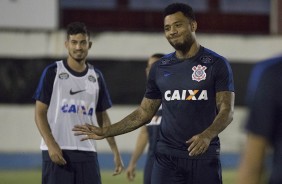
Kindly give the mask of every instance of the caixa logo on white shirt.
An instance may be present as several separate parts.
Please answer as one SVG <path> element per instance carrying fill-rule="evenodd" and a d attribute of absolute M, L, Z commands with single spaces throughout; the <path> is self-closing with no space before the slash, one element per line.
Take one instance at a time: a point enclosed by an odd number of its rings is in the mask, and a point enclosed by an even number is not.
<path fill-rule="evenodd" d="M 64 99 L 62 100 L 61 111 L 64 113 L 72 113 L 81 114 L 85 115 L 92 116 L 94 112 L 94 103 L 91 103 L 89 106 L 85 101 L 81 100 L 76 100 L 72 99 L 68 100 L 69 99 Z"/>
<path fill-rule="evenodd" d="M 165 100 L 170 101 L 176 100 L 180 101 L 185 100 L 208 100 L 208 97 L 207 90 L 167 90 L 164 94 L 164 96 Z"/>

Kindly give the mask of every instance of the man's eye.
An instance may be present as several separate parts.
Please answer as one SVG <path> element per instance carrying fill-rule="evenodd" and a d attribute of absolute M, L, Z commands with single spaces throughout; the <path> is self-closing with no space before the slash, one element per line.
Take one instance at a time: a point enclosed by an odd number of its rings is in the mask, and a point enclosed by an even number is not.
<path fill-rule="evenodd" d="M 179 27 L 183 26 L 181 25 L 183 24 L 177 24 L 174 26 Z"/>
<path fill-rule="evenodd" d="M 164 29 L 165 31 L 169 31 L 171 29 L 169 27 L 165 27 Z"/>

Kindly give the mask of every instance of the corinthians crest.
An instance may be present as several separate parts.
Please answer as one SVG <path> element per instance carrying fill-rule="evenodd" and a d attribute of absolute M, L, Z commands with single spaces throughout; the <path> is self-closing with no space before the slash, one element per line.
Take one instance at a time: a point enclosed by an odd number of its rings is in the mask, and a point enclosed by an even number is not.
<path fill-rule="evenodd" d="M 194 71 L 192 75 L 192 79 L 198 82 L 199 82 L 206 79 L 206 75 L 205 70 L 208 68 L 205 66 L 198 65 L 196 66 L 195 66 L 191 69 Z"/>

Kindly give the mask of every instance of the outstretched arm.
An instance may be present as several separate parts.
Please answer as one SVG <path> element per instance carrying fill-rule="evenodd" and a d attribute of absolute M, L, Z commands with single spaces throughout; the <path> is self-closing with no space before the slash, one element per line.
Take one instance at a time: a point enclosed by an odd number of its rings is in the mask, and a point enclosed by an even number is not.
<path fill-rule="evenodd" d="M 235 95 L 234 92 L 224 91 L 222 92 L 218 92 L 216 95 L 216 103 L 218 111 L 219 111 L 212 124 L 205 130 L 201 133 L 197 135 L 194 136 L 185 143 L 190 144 L 188 148 L 189 155 L 192 156 L 198 155 L 204 153 L 208 148 L 211 140 L 215 137 L 227 127 L 232 121 L 233 120 L 234 106 Z"/>
<path fill-rule="evenodd" d="M 117 175 L 121 173 L 123 171 L 124 167 L 119 151 L 114 137 L 110 137 L 106 139 L 114 155 L 115 169 L 113 175 Z M 96 114 L 98 123 L 100 127 L 104 127 L 112 125 L 111 124 L 110 119 L 107 112 L 105 111 L 101 112 L 97 112 Z"/>
<path fill-rule="evenodd" d="M 124 134 L 132 131 L 136 129 L 149 122 L 157 111 L 161 103 L 161 99 L 153 99 L 143 98 L 141 104 L 137 109 L 120 121 L 116 123 L 106 127 L 100 128 L 88 124 L 84 125 L 76 125 L 73 129 L 74 132 L 75 130 L 75 135 L 86 135 L 86 137 L 82 138 L 82 140 L 93 139 L 101 139 L 118 135 Z"/>

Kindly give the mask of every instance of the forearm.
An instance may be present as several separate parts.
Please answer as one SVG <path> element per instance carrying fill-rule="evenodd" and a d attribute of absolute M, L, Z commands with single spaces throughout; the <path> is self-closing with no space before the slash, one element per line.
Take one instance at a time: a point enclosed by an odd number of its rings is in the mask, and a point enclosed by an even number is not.
<path fill-rule="evenodd" d="M 140 157 L 144 151 L 148 141 L 148 137 L 147 128 L 144 126 L 143 126 L 140 131 L 140 133 L 137 139 L 135 148 L 133 153 L 131 157 L 129 165 L 135 165 Z"/>
<path fill-rule="evenodd" d="M 107 111 L 102 111 L 104 112 L 97 112 L 96 115 L 98 123 L 100 127 L 106 127 L 111 125 L 111 122 L 109 117 Z M 115 156 L 120 156 L 116 142 L 114 137 L 110 137 L 106 138 L 106 139 L 111 149 Z"/>
<path fill-rule="evenodd" d="M 233 111 L 232 111 L 229 109 L 224 109 L 226 110 L 222 110 L 216 117 L 213 122 L 204 132 L 206 134 L 207 134 L 210 139 L 211 139 L 217 136 L 221 132 L 232 122 L 233 118 Z"/>
<path fill-rule="evenodd" d="M 266 139 L 263 137 L 252 134 L 249 134 L 247 138 L 247 142 L 246 143 L 244 152 L 242 155 L 242 159 L 238 170 L 238 174 L 237 183 L 240 184 L 255 184 L 262 183 L 263 173 L 265 156 L 268 143 Z"/>
<path fill-rule="evenodd" d="M 98 140 L 123 134 L 130 132 L 136 129 L 149 122 L 152 118 L 158 109 L 161 103 L 161 99 L 151 99 L 143 98 L 143 99 L 140 106 L 133 112 L 129 115 L 120 121 L 111 125 L 104 126 L 104 122 L 102 126 L 102 121 L 97 118 L 98 120 L 99 126 L 103 128 L 101 128 L 95 127 L 97 126 L 87 124 L 83 125 L 78 125 L 74 126 L 73 131 L 76 131 L 75 135 L 88 135 L 80 140 L 94 139 Z"/>
<path fill-rule="evenodd" d="M 234 109 L 234 104 L 235 96 L 234 92 L 222 91 L 224 92 L 218 92 L 216 95 L 216 102 L 218 111 L 219 111 L 217 115 L 212 123 L 203 133 L 205 134 L 211 139 L 215 137 L 221 132 L 231 123 L 233 119 Z"/>
<path fill-rule="evenodd" d="M 156 103 L 158 104 L 151 108 L 153 109 L 147 108 L 142 108 L 142 106 L 141 106 L 129 115 L 120 121 L 116 123 L 111 125 L 110 127 L 105 127 L 104 131 L 103 132 L 105 137 L 110 137 L 127 133 L 137 129 L 138 128 L 144 125 L 151 120 L 157 110 L 159 106 L 159 102 Z"/>
<path fill-rule="evenodd" d="M 105 139 L 107 140 L 107 141 L 110 147 L 110 148 L 115 156 L 118 157 L 120 157 L 120 155 L 116 142 L 114 137 L 109 137 Z"/>
<path fill-rule="evenodd" d="M 48 148 L 49 146 L 49 145 L 54 143 L 55 142 L 56 142 L 54 137 L 53 136 L 53 135 L 49 126 L 47 122 L 43 121 L 37 121 L 36 124 L 41 135 L 43 139 L 47 146 Z"/>
<path fill-rule="evenodd" d="M 45 108 L 43 104 L 39 102 L 36 103 L 39 103 L 36 108 L 35 117 L 35 121 L 38 129 L 43 139 L 47 146 L 55 142 L 55 140 L 52 134 L 52 132 L 49 125 L 47 118 L 47 107 Z"/>

